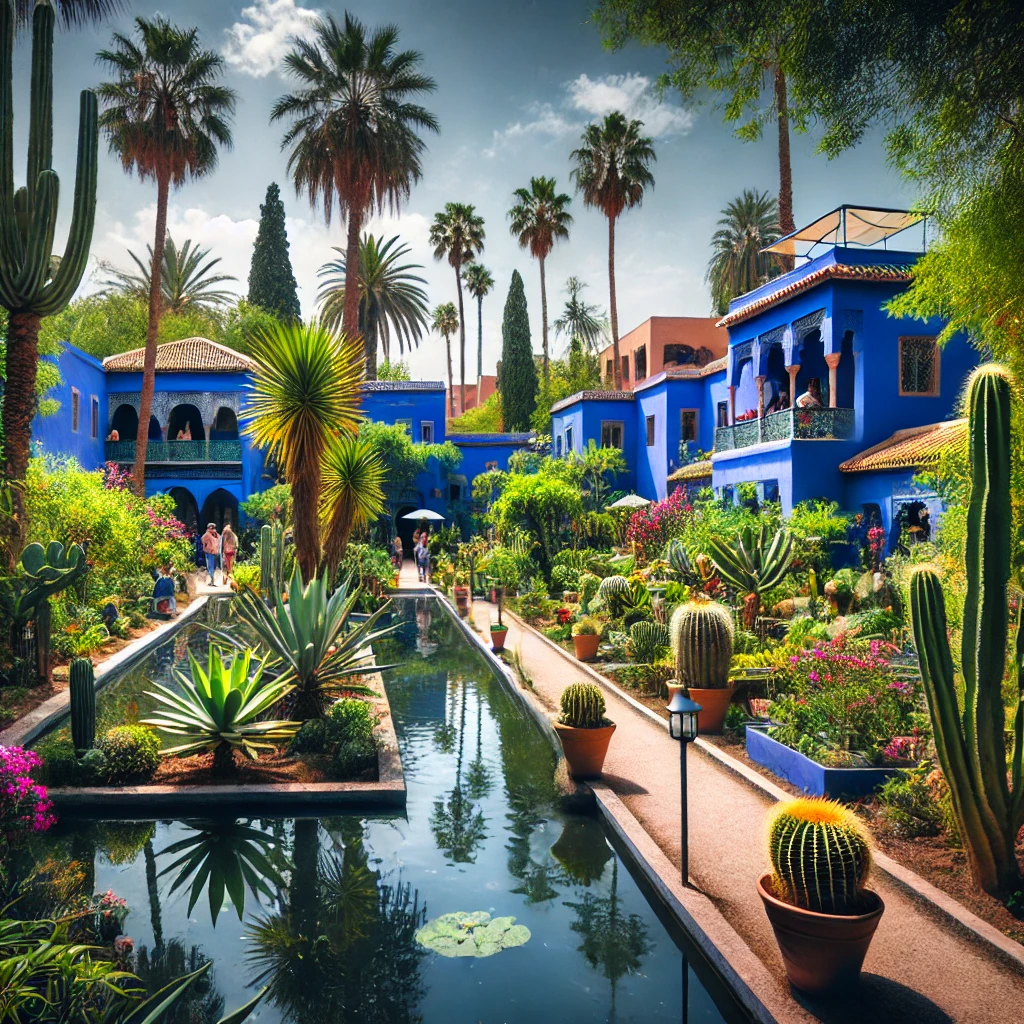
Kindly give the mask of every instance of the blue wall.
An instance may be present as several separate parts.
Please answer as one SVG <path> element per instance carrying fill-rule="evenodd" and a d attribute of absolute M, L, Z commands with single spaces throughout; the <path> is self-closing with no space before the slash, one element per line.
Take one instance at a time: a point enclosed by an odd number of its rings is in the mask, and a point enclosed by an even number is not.
<path fill-rule="evenodd" d="M 637 422 L 637 403 L 635 397 L 631 395 L 613 398 L 581 398 L 552 414 L 553 453 L 567 455 L 565 435 L 568 428 L 572 427 L 572 450 L 580 455 L 590 439 L 600 447 L 602 438 L 602 425 L 605 421 L 619 423 L 623 425 L 623 438 L 622 449 L 629 467 L 626 472 L 617 476 L 613 485 L 617 489 L 632 491 L 636 489 L 636 447 L 639 428 Z"/>
<path fill-rule="evenodd" d="M 57 358 L 45 357 L 48 361 L 57 365 L 62 378 L 60 384 L 48 391 L 45 397 L 60 401 L 60 408 L 54 415 L 44 417 L 36 415 L 31 425 L 33 454 L 58 453 L 74 456 L 83 468 L 90 470 L 103 467 L 103 442 L 106 435 L 107 409 L 107 381 L 100 361 L 69 344 Z M 78 430 L 72 430 L 72 388 L 76 388 L 80 394 Z M 92 399 L 98 402 L 98 420 L 97 437 L 92 437 Z"/>

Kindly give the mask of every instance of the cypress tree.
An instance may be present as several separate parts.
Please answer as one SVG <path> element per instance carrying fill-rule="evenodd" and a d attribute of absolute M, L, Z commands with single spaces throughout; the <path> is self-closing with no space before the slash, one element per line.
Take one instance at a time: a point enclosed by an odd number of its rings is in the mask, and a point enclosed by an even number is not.
<path fill-rule="evenodd" d="M 504 309 L 502 328 L 502 350 L 500 392 L 504 429 L 508 431 L 524 431 L 530 429 L 530 419 L 535 409 L 538 386 L 537 370 L 532 350 L 527 304 L 522 276 L 514 270 Z"/>
<path fill-rule="evenodd" d="M 299 319 L 301 314 L 296 282 L 291 265 L 285 223 L 285 213 L 278 185 L 272 182 L 267 188 L 265 203 L 260 206 L 261 216 L 250 269 L 248 302 L 272 313 L 283 321 Z"/>

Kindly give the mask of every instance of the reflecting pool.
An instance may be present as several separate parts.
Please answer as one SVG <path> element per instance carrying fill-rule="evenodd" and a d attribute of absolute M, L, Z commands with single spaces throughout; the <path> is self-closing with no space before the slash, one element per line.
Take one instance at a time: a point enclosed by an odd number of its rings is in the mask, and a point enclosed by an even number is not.
<path fill-rule="evenodd" d="M 379 661 L 399 665 L 385 674 L 408 787 L 407 814 L 343 814 L 320 818 L 131 822 L 63 821 L 32 850 L 37 862 L 75 859 L 83 867 L 82 891 L 114 891 L 130 904 L 123 931 L 134 940 L 139 972 L 152 988 L 211 958 L 213 969 L 171 1019 L 182 1024 L 212 1022 L 267 983 L 271 992 L 250 1020 L 273 1022 L 426 1022 L 708 1022 L 738 1019 L 729 1005 L 719 1009 L 683 958 L 680 947 L 612 848 L 598 819 L 561 812 L 552 780 L 555 756 L 545 736 L 433 597 L 396 600 L 397 633 L 380 644 Z M 170 666 L 206 642 L 199 622 L 150 656 L 146 664 L 99 694 L 99 718 L 123 721 L 141 713 L 140 681 L 147 674 L 168 677 Z"/>

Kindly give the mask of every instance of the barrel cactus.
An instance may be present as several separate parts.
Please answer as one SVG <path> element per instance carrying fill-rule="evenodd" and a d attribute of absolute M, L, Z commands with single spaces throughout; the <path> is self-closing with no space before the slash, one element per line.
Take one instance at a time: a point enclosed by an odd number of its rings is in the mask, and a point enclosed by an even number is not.
<path fill-rule="evenodd" d="M 73 745 L 76 750 L 91 750 L 95 744 L 96 710 L 93 664 L 86 658 L 78 658 L 71 663 L 69 669 L 70 714 Z"/>
<path fill-rule="evenodd" d="M 864 829 L 855 814 L 838 802 L 817 798 L 800 798 L 779 805 L 769 818 L 768 839 L 775 894 L 786 902 L 813 912 L 838 915 L 849 915 L 863 912 L 863 888 L 871 866 L 870 846 Z"/>
<path fill-rule="evenodd" d="M 948 640 L 945 600 L 939 576 L 932 568 L 922 567 L 912 576 L 910 590 L 912 626 L 938 759 L 950 789 L 954 813 L 975 884 L 993 894 L 1010 893 L 1021 884 L 1014 842 L 1024 823 L 1024 734 L 1022 705 L 1018 702 L 1013 741 L 1008 756 L 1002 691 L 1009 626 L 1007 588 L 1013 555 L 1011 531 L 1011 411 L 1013 383 L 1009 372 L 994 363 L 976 370 L 968 384 L 970 477 L 965 564 L 967 584 L 963 611 L 962 656 L 963 699 L 958 701 L 958 680 Z M 1013 628 L 1016 660 L 1010 670 L 1018 696 L 1024 692 L 1024 630 L 1019 609 Z"/>
<path fill-rule="evenodd" d="M 611 724 L 605 717 L 605 701 L 600 688 L 594 684 L 580 683 L 568 685 L 561 695 L 561 709 L 560 724 L 574 728 L 593 729 L 607 726 Z"/>
<path fill-rule="evenodd" d="M 636 661 L 647 664 L 654 663 L 662 649 L 669 645 L 669 631 L 667 626 L 662 623 L 649 621 L 637 621 L 630 628 L 630 644 Z"/>
<path fill-rule="evenodd" d="M 669 632 L 678 680 L 688 686 L 705 689 L 728 688 L 733 645 L 733 626 L 731 614 L 724 606 L 705 598 L 697 597 L 676 609 L 671 620 Z"/>
<path fill-rule="evenodd" d="M 608 608 L 612 616 L 616 618 L 620 617 L 625 607 L 625 598 L 630 589 L 630 584 L 626 577 L 619 575 L 613 575 L 605 578 L 601 581 L 598 591 L 598 595 Z"/>

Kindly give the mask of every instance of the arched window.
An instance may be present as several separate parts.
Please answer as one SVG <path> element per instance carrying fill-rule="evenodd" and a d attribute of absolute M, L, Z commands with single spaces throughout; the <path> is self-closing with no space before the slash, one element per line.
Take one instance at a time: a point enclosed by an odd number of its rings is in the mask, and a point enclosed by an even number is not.
<path fill-rule="evenodd" d="M 231 408 L 223 407 L 218 409 L 210 435 L 210 440 L 237 440 L 239 435 L 237 418 L 235 413 Z"/>
<path fill-rule="evenodd" d="M 183 404 L 174 407 L 171 411 L 168 423 L 167 441 L 177 441 L 179 432 L 191 434 L 190 440 L 201 441 L 206 439 L 204 425 L 200 412 L 195 406 L 188 404 Z"/>

